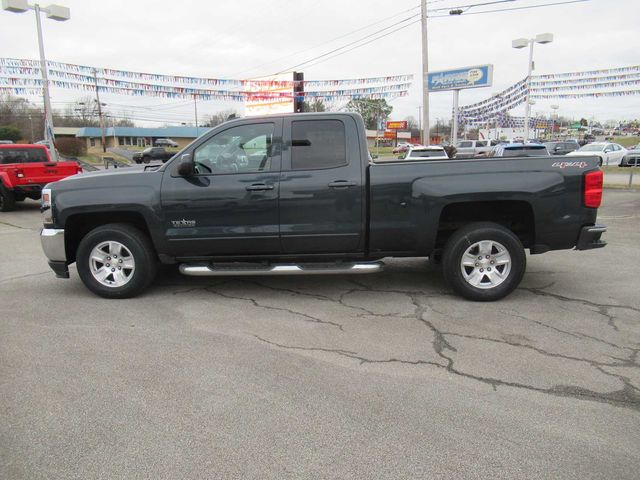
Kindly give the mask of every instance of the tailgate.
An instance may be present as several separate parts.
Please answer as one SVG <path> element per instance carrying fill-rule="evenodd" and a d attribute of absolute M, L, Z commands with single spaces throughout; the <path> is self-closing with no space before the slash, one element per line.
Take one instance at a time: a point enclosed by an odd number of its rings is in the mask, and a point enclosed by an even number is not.
<path fill-rule="evenodd" d="M 32 163 L 24 163 L 17 165 L 13 168 L 9 168 L 7 172 L 12 178 L 16 185 L 45 184 L 57 181 L 82 171 L 77 162 L 67 162 L 47 163 L 36 162 Z"/>

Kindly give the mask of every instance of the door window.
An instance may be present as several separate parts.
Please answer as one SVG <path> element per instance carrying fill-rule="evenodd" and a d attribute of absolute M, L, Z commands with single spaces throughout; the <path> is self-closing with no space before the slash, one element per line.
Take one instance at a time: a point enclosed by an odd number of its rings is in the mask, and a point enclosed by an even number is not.
<path fill-rule="evenodd" d="M 313 120 L 309 121 L 292 121 L 291 134 L 292 141 L 291 152 L 291 165 L 293 170 L 322 169 L 339 167 L 347 164 L 345 126 L 340 120 Z"/>
<path fill-rule="evenodd" d="M 469 148 L 473 146 L 473 143 L 470 141 L 463 141 L 458 143 L 458 148 Z"/>
<path fill-rule="evenodd" d="M 271 170 L 274 123 L 262 123 L 237 126 L 223 131 L 215 135 L 197 148 L 194 153 L 195 171 L 199 174 L 219 174 L 264 172 Z"/>

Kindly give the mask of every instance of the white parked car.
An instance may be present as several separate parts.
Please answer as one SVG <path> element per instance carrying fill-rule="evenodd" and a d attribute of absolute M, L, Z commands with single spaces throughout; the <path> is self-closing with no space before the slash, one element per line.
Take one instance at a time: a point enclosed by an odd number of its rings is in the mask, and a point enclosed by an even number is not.
<path fill-rule="evenodd" d="M 412 146 L 405 154 L 401 156 L 402 159 L 407 160 L 445 160 L 449 159 L 447 154 L 443 147 L 439 146 Z"/>
<path fill-rule="evenodd" d="M 568 153 L 567 156 L 587 155 L 591 155 L 599 157 L 601 165 L 619 165 L 624 157 L 628 152 L 628 150 L 618 144 L 609 142 L 596 142 L 585 145 L 576 151 Z"/>

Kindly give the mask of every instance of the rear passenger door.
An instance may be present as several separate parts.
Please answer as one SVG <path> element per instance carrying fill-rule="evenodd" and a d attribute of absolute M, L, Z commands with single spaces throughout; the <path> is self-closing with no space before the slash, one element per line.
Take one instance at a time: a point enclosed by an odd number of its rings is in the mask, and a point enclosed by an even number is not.
<path fill-rule="evenodd" d="M 287 254 L 351 253 L 364 252 L 365 187 L 364 172 L 357 127 L 354 119 L 348 116 L 332 115 L 284 118 L 284 145 L 282 157 L 282 170 L 280 176 L 280 237 L 282 253 Z"/>

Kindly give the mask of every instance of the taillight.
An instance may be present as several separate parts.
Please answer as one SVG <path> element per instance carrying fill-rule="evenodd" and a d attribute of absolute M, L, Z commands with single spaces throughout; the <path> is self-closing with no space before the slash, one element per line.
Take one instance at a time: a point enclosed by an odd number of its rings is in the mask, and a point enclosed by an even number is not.
<path fill-rule="evenodd" d="M 595 171 L 589 172 L 584 175 L 584 206 L 590 208 L 597 208 L 601 206 L 603 187 L 603 172 L 599 170 Z"/>

